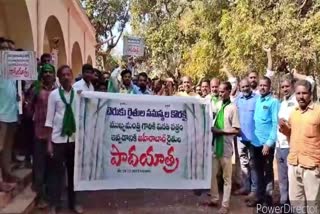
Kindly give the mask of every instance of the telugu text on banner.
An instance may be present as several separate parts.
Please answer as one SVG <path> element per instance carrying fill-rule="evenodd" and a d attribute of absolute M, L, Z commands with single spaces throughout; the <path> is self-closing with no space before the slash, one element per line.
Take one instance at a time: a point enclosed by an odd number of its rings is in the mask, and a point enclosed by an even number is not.
<path fill-rule="evenodd" d="M 37 78 L 37 64 L 35 54 L 35 52 L 31 51 L 0 51 L 0 61 L 1 59 L 0 68 L 0 79 L 24 80 L 36 80 Z"/>
<path fill-rule="evenodd" d="M 151 189 L 204 189 L 210 187 L 211 175 L 211 146 L 212 140 L 211 129 L 212 117 L 210 101 L 200 98 L 184 97 L 141 96 L 93 92 L 83 92 L 78 99 L 77 122 L 77 132 L 75 166 L 75 190 L 126 189 L 144 188 Z"/>
<path fill-rule="evenodd" d="M 126 56 L 137 56 L 139 57 L 144 56 L 145 46 L 143 38 L 136 37 L 130 36 L 124 36 L 123 39 L 123 55 Z"/>

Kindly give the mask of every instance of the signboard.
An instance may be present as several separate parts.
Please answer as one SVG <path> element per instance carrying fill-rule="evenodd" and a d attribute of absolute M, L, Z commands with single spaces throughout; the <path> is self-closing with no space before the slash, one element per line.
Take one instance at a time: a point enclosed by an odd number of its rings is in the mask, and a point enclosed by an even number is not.
<path fill-rule="evenodd" d="M 123 36 L 123 55 L 128 56 L 144 56 L 144 48 L 145 46 L 144 41 L 142 38 L 129 36 Z"/>
<path fill-rule="evenodd" d="M 211 148 L 212 138 L 211 131 L 212 115 L 210 100 L 191 97 L 173 97 L 131 95 L 94 92 L 83 92 L 78 100 L 76 117 L 77 125 L 77 131 L 75 155 L 75 190 L 130 189 L 140 188 L 151 189 L 210 189 L 211 175 Z"/>
<path fill-rule="evenodd" d="M 1 62 L 2 62 L 0 66 L 0 79 L 25 80 L 36 80 L 37 78 L 37 63 L 35 55 L 36 54 L 32 51 L 2 51 L 0 52 Z"/>

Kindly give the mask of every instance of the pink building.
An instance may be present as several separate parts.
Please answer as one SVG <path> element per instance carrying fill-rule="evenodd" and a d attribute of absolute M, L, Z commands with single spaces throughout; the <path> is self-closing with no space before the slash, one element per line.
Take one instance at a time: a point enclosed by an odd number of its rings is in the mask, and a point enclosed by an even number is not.
<path fill-rule="evenodd" d="M 16 47 L 36 51 L 38 56 L 45 52 L 51 53 L 54 57 L 56 66 L 67 64 L 71 65 L 75 75 L 79 74 L 82 64 L 87 63 L 95 64 L 95 31 L 80 4 L 78 0 L 0 0 L 0 36 L 12 39 L 16 42 Z"/>

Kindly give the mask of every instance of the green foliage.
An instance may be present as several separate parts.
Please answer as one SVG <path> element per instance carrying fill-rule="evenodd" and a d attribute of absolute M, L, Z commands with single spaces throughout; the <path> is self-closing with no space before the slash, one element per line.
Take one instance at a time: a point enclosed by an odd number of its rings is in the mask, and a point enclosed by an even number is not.
<path fill-rule="evenodd" d="M 109 66 L 109 56 L 111 51 L 118 43 L 121 37 L 123 32 L 126 25 L 129 20 L 129 0 L 81 0 L 81 3 L 86 12 L 89 19 L 96 30 L 97 48 L 98 62 L 101 61 L 105 68 Z"/>
<path fill-rule="evenodd" d="M 233 73 L 241 75 L 246 73 L 249 66 L 253 66 L 263 74 L 266 68 L 266 54 L 262 49 L 264 45 L 271 47 L 275 70 L 284 58 L 288 60 L 291 67 L 295 67 L 304 72 L 308 73 L 318 71 L 318 66 L 320 42 L 320 1 L 302 0 L 237 0 L 232 1 L 200 0 L 178 0 L 174 1 L 164 0 L 132 0 L 131 14 L 132 16 L 131 23 L 135 33 L 145 38 L 149 52 L 149 56 L 154 65 L 164 72 L 171 73 L 176 69 L 180 69 L 182 73 L 198 78 L 205 76 L 210 77 L 220 75 L 219 70 L 223 64 L 228 64 Z"/>

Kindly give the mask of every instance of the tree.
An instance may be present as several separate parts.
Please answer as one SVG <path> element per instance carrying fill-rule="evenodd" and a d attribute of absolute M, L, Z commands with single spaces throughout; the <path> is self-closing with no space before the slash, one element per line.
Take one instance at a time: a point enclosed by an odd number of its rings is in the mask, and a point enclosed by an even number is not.
<path fill-rule="evenodd" d="M 287 61 L 291 67 L 308 74 L 319 70 L 320 26 L 320 1 L 302 0 L 227 0 L 223 1 L 209 0 L 179 0 L 175 1 L 161 0 L 132 0 L 131 13 L 132 17 L 131 22 L 135 33 L 145 38 L 148 49 L 150 53 L 149 57 L 155 66 L 167 72 L 171 72 L 178 67 L 181 72 L 194 78 L 209 77 L 225 74 L 220 72 L 220 68 L 226 63 L 234 74 L 245 75 L 249 67 L 253 67 L 261 73 L 265 73 L 266 65 L 266 53 L 261 49 L 264 45 L 271 47 L 274 61 L 274 70 L 280 70 L 282 62 Z"/>
<path fill-rule="evenodd" d="M 129 20 L 129 0 L 80 0 L 86 12 L 89 19 L 96 30 L 96 35 L 97 45 L 96 49 L 97 51 L 97 55 L 101 57 L 105 68 L 108 67 L 109 55 L 111 51 L 118 43 Z"/>

